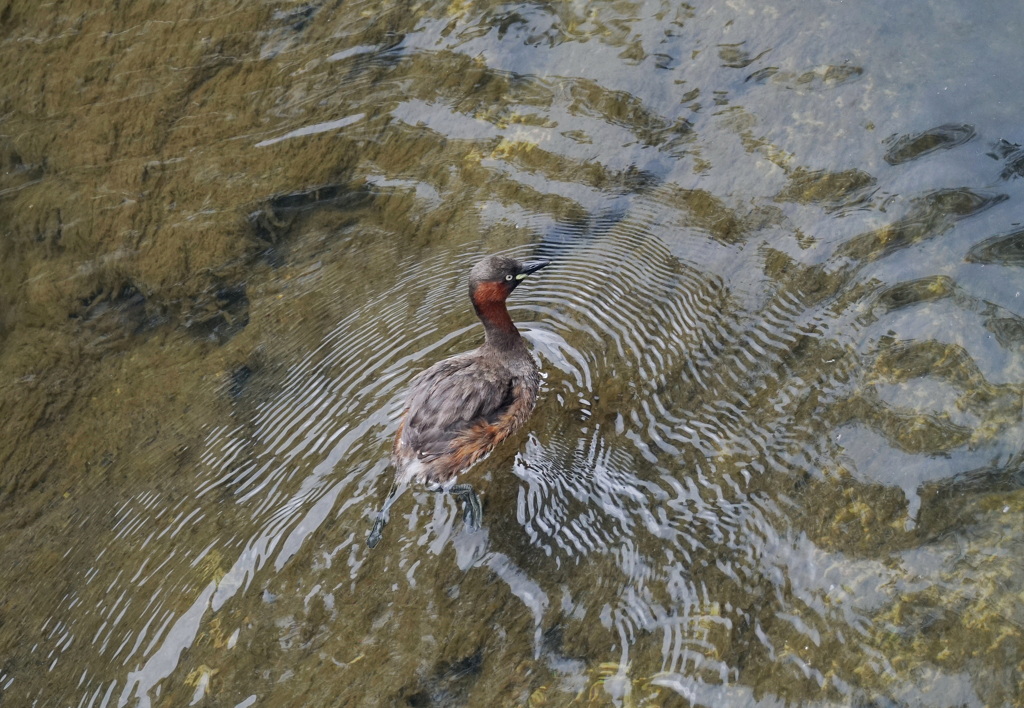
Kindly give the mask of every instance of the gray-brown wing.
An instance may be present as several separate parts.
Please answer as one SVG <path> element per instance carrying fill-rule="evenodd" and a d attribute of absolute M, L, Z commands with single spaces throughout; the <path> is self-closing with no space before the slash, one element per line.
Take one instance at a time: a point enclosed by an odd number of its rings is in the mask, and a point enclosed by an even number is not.
<path fill-rule="evenodd" d="M 472 356 L 441 361 L 423 372 L 414 380 L 409 396 L 402 434 L 402 442 L 417 452 L 421 460 L 428 460 L 449 452 L 449 443 L 474 424 L 483 420 L 493 423 L 507 410 L 514 400 L 514 376 L 502 365 Z"/>

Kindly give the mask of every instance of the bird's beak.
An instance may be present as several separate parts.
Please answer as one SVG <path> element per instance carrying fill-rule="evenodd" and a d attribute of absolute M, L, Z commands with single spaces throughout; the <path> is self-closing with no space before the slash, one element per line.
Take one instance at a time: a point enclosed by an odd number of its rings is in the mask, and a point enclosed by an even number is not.
<path fill-rule="evenodd" d="M 523 263 L 521 270 L 516 276 L 516 280 L 521 281 L 531 274 L 545 267 L 550 264 L 550 261 L 545 259 L 538 259 Z"/>

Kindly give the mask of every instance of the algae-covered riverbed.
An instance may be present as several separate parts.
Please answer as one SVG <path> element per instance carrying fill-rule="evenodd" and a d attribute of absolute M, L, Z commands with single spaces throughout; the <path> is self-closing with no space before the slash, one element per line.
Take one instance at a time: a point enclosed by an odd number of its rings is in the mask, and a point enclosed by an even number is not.
<path fill-rule="evenodd" d="M 0 705 L 20 706 L 567 706 L 1012 706 L 1024 703 L 1024 450 L 1024 141 L 1019 2 L 882 2 L 228 3 L 9 2 L 0 4 Z M 553 261 L 509 303 L 545 378 L 529 424 L 466 475 L 485 505 L 480 529 L 468 528 L 452 498 L 416 489 L 397 503 L 382 543 L 370 551 L 365 538 L 392 480 L 386 462 L 408 381 L 436 360 L 476 345 L 482 333 L 464 292 L 471 264 L 494 251 Z"/>

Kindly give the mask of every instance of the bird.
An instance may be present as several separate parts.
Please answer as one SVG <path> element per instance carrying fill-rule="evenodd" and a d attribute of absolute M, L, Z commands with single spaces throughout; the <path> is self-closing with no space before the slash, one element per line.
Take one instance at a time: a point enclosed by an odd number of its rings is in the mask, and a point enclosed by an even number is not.
<path fill-rule="evenodd" d="M 551 263 L 547 259 L 521 260 L 495 254 L 476 263 L 469 273 L 468 295 L 484 329 L 484 343 L 474 350 L 439 361 L 417 375 L 410 384 L 400 422 L 394 440 L 390 461 L 395 473 L 394 483 L 366 541 L 371 549 L 379 543 L 392 504 L 409 485 L 420 484 L 433 491 L 446 491 L 465 500 L 465 523 L 474 528 L 480 517 L 480 503 L 470 484 L 456 484 L 457 477 L 523 426 L 535 407 L 540 383 L 538 367 L 508 312 L 505 301 L 526 278 Z"/>

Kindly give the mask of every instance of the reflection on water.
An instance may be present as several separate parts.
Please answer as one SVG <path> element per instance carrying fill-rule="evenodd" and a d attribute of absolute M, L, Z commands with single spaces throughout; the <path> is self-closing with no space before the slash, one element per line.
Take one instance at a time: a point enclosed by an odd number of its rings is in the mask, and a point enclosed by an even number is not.
<path fill-rule="evenodd" d="M 211 16 L 200 6 L 4 10 L 8 96 L 0 113 L 0 212 L 10 226 L 2 250 L 3 459 L 0 690 L 12 705 L 1014 705 L 1024 700 L 1020 553 L 1024 370 L 1019 77 L 1018 6 L 988 8 L 985 22 L 950 2 L 845 7 L 631 4 L 263 5 Z M 531 422 L 468 475 L 485 503 L 482 528 L 467 529 L 452 497 L 415 489 L 395 505 L 385 539 L 371 552 L 365 539 L 392 477 L 386 461 L 406 385 L 429 363 L 474 346 L 482 333 L 464 294 L 469 266 L 491 251 L 554 261 L 509 304 L 546 377 Z"/>

